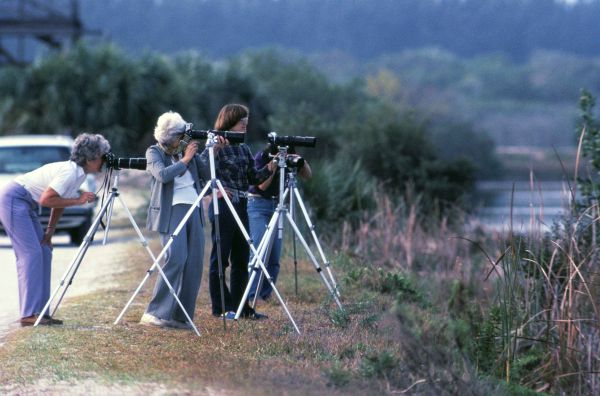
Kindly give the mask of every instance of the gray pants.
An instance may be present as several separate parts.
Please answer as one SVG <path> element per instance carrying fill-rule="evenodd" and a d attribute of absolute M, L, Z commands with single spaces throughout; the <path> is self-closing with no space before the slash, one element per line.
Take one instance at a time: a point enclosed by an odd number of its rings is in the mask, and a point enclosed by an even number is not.
<path fill-rule="evenodd" d="M 52 252 L 48 245 L 42 245 L 43 232 L 37 212 L 39 207 L 30 194 L 24 187 L 14 182 L 10 182 L 0 192 L 0 219 L 11 241 L 16 257 L 19 290 L 20 314 L 22 318 L 41 313 L 50 295 L 50 283 Z"/>
<path fill-rule="evenodd" d="M 193 320 L 196 300 L 201 281 L 203 266 L 204 244 L 204 233 L 200 209 L 194 211 L 170 246 L 165 255 L 165 263 L 163 270 L 166 276 L 188 314 Z M 169 320 L 187 321 L 185 316 L 160 273 L 156 271 L 158 277 L 155 286 L 152 298 L 146 312 L 160 319 Z M 189 209 L 191 205 L 179 204 L 173 207 L 169 227 L 169 233 L 159 234 L 163 248 Z"/>

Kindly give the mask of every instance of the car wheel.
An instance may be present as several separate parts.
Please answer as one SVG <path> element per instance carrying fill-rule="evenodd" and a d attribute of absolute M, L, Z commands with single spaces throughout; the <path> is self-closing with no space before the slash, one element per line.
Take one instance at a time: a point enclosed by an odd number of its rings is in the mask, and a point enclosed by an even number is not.
<path fill-rule="evenodd" d="M 92 220 L 88 219 L 82 225 L 75 229 L 69 231 L 71 242 L 76 245 L 80 245 L 83 241 L 91 225 L 91 221 Z"/>

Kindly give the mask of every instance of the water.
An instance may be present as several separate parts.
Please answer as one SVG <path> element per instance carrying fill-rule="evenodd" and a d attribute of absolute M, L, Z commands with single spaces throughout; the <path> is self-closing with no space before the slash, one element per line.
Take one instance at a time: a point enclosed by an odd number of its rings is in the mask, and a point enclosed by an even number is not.
<path fill-rule="evenodd" d="M 538 227 L 542 230 L 549 230 L 553 223 L 569 206 L 571 199 L 571 194 L 567 183 L 560 181 L 549 181 L 537 182 L 532 186 L 529 182 L 523 181 L 516 182 L 506 181 L 487 181 L 478 183 L 476 198 L 476 216 L 477 222 L 487 229 L 498 230 L 508 230 L 512 219 L 513 230 L 522 231 L 529 231 Z"/>

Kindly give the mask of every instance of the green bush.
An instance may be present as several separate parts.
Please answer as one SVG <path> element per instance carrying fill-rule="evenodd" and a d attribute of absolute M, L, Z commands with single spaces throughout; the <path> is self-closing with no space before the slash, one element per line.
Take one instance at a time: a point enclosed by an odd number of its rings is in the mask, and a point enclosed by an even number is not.
<path fill-rule="evenodd" d="M 393 354 L 387 351 L 383 351 L 379 352 L 374 352 L 369 354 L 363 358 L 360 364 L 360 371 L 363 376 L 369 378 L 375 377 L 382 378 L 389 376 L 392 371 L 398 366 L 398 361 Z"/>

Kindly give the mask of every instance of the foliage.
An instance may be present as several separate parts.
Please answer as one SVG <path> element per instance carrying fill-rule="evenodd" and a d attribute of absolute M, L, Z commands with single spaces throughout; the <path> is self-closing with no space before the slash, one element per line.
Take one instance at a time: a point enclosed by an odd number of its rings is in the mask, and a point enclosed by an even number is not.
<path fill-rule="evenodd" d="M 494 389 L 509 394 L 531 394 L 535 392 L 597 394 L 598 355 L 597 351 L 599 299 L 597 265 L 599 254 L 597 242 L 597 205 L 570 210 L 553 228 L 552 233 L 533 232 L 524 236 L 511 231 L 497 239 L 481 237 L 475 243 L 484 255 L 466 247 L 451 246 L 452 232 L 443 222 L 427 227 L 428 233 L 422 232 L 418 209 L 403 210 L 389 206 L 382 200 L 352 235 L 344 235 L 342 251 L 356 255 L 358 266 L 349 266 L 344 281 L 346 287 L 363 287 L 381 295 L 397 294 L 391 311 L 402 325 L 401 335 L 396 336 L 402 346 L 401 368 L 433 381 L 431 372 L 440 373 L 439 367 L 448 367 L 443 378 L 433 376 L 440 382 L 446 381 L 460 387 L 464 385 L 458 378 L 467 378 L 468 367 L 473 367 L 480 376 L 498 379 Z M 376 353 L 362 363 L 374 365 Z M 427 281 L 414 281 L 426 276 Z M 441 244 L 445 251 L 439 252 Z"/>
<path fill-rule="evenodd" d="M 579 102 L 579 106 L 581 114 L 581 119 L 577 129 L 577 138 L 581 138 L 581 155 L 588 160 L 593 172 L 588 178 L 580 177 L 578 181 L 581 193 L 587 205 L 598 203 L 600 196 L 600 185 L 598 182 L 598 172 L 600 172 L 600 125 L 596 119 L 593 112 L 595 104 L 595 97 L 587 90 L 583 90 Z"/>
<path fill-rule="evenodd" d="M 361 361 L 360 370 L 361 374 L 366 377 L 378 377 L 382 378 L 388 376 L 391 371 L 397 367 L 397 360 L 389 351 L 381 351 L 383 352 L 369 354 Z"/>
<path fill-rule="evenodd" d="M 88 2 L 82 8 L 84 22 L 92 28 L 98 29 L 115 38 L 133 53 L 151 47 L 155 51 L 177 51 L 194 48 L 215 57 L 227 57 L 251 47 L 262 47 L 273 44 L 307 53 L 320 53 L 333 49 L 351 54 L 355 58 L 372 58 L 386 53 L 427 46 L 436 46 L 466 57 L 484 54 L 504 52 L 512 59 L 524 60 L 538 49 L 557 50 L 590 56 L 599 55 L 594 38 L 599 36 L 600 32 L 594 16 L 600 14 L 600 3 L 596 0 L 572 2 L 549 0 L 379 0 L 375 5 L 369 1 L 276 0 L 260 1 L 230 0 L 225 2 L 217 0 L 182 0 L 175 2 L 140 0 L 108 0 L 100 3 Z M 145 39 L 140 46 L 140 36 Z"/>
<path fill-rule="evenodd" d="M 390 86 L 396 87 L 394 92 L 370 90 L 376 97 L 390 101 L 403 108 L 407 103 L 418 109 L 420 116 L 429 122 L 429 133 L 435 144 L 440 136 L 441 156 L 446 159 L 462 155 L 474 162 L 480 170 L 491 170 L 495 166 L 492 142 L 499 145 L 550 146 L 572 146 L 573 142 L 571 136 L 563 132 L 572 127 L 572 120 L 576 115 L 571 102 L 582 87 L 588 87 L 595 93 L 600 86 L 599 59 L 573 55 L 567 52 L 541 50 L 534 52 L 526 59 L 516 63 L 505 53 L 481 54 L 474 57 L 464 57 L 439 47 L 411 49 L 387 54 L 369 61 L 358 73 L 366 75 L 368 80 L 380 79 L 382 74 Z M 334 69 L 327 59 L 316 59 L 315 63 L 326 69 Z M 496 173 L 478 174 L 487 177 L 497 177 L 500 171 Z"/>
<path fill-rule="evenodd" d="M 460 160 L 464 160 L 468 161 L 467 167 L 473 167 L 474 174 L 478 179 L 489 180 L 498 178 L 502 178 L 503 172 L 502 165 L 495 152 L 496 145 L 492 139 L 483 131 L 477 131 L 472 124 L 464 121 L 457 121 L 441 115 L 430 121 L 431 139 L 436 152 L 439 156 L 440 160 L 451 163 L 460 164 Z"/>
<path fill-rule="evenodd" d="M 211 63 L 192 53 L 181 54 L 174 58 L 148 53 L 137 59 L 131 59 L 119 48 L 109 45 L 92 48 L 81 44 L 70 51 L 43 59 L 28 67 L 12 82 L 16 73 L 10 68 L 0 69 L 0 89 L 11 99 L 3 102 L 4 115 L 0 129 L 6 133 L 63 133 L 71 135 L 91 131 L 105 134 L 117 154 L 124 156 L 140 156 L 153 141 L 152 132 L 156 118 L 164 111 L 172 110 L 180 112 L 184 118 L 195 121 L 200 129 L 209 129 L 214 116 L 226 100 L 237 100 L 253 104 L 258 108 L 264 107 L 263 100 L 255 95 L 251 80 L 238 71 L 234 62 L 226 69 L 218 69 Z"/>
<path fill-rule="evenodd" d="M 363 82 L 356 81 L 344 84 L 335 84 L 304 59 L 270 50 L 247 53 L 224 63 L 211 62 L 191 51 L 171 58 L 148 52 L 139 58 L 130 58 L 119 48 L 111 45 L 92 47 L 81 44 L 69 51 L 42 59 L 22 71 L 10 68 L 0 69 L 0 91 L 6 99 L 0 102 L 0 131 L 7 133 L 61 133 L 75 135 L 85 131 L 105 134 L 118 156 L 141 156 L 153 141 L 153 127 L 156 119 L 163 111 L 174 110 L 201 129 L 209 128 L 218 109 L 226 102 L 241 102 L 249 105 L 252 113 L 248 136 L 250 144 L 265 143 L 265 130 L 276 130 L 281 135 L 309 135 L 318 137 L 318 145 L 300 152 L 312 165 L 315 175 L 305 186 L 307 197 L 319 219 L 334 223 L 342 219 L 356 219 L 361 211 L 372 206 L 376 184 L 395 194 L 404 194 L 408 185 L 421 195 L 430 212 L 460 204 L 464 193 L 472 189 L 473 167 L 466 162 L 439 160 L 427 132 L 427 127 L 407 110 L 401 112 L 366 94 Z"/>

